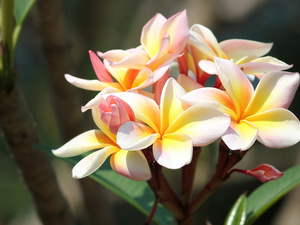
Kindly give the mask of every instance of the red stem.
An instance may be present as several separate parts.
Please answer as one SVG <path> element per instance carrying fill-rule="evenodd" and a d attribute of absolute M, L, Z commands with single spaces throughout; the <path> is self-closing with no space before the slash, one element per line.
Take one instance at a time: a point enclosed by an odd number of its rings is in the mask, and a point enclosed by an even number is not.
<path fill-rule="evenodd" d="M 150 225 L 151 222 L 155 213 L 157 208 L 158 202 L 155 200 L 152 207 L 151 211 L 145 223 L 143 224 L 146 225 Z"/>

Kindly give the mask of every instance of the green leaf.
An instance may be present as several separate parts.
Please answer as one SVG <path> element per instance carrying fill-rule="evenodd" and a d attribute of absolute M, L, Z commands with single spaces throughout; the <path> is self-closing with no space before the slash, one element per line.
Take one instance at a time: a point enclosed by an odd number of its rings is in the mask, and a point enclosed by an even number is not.
<path fill-rule="evenodd" d="M 16 22 L 16 25 L 13 34 L 13 50 L 15 49 L 20 32 L 25 19 L 31 8 L 35 2 L 35 0 L 14 0 L 14 14 Z"/>
<path fill-rule="evenodd" d="M 148 215 L 150 212 L 155 199 L 155 197 L 153 193 L 146 182 L 138 181 L 133 181 L 118 174 L 114 172 L 111 168 L 108 159 L 97 171 L 90 175 L 93 179 L 118 195 L 133 206 L 143 213 L 143 214 Z M 158 205 L 153 221 L 157 224 L 162 225 L 173 224 L 173 217 L 162 205 Z M 78 162 L 84 157 L 82 156 L 74 156 L 76 157 L 64 158 L 60 158 L 74 166 Z M 47 153 L 52 155 L 51 150 L 52 148 L 48 146 L 34 145 L 35 147 L 44 151 Z"/>
<path fill-rule="evenodd" d="M 246 225 L 250 225 L 269 208 L 277 201 L 300 183 L 300 164 L 284 172 L 284 176 L 279 179 L 274 181 L 270 181 L 262 185 L 254 191 L 251 194 L 248 198 L 248 205 Z"/>
<path fill-rule="evenodd" d="M 23 23 L 27 15 L 35 1 L 36 0 L 14 0 L 14 13 L 16 21 L 16 24 L 19 25 Z"/>
<path fill-rule="evenodd" d="M 247 209 L 248 201 L 246 194 L 245 193 L 240 196 L 231 209 L 226 219 L 225 224 L 226 225 L 244 225 L 245 223 L 247 213 Z"/>

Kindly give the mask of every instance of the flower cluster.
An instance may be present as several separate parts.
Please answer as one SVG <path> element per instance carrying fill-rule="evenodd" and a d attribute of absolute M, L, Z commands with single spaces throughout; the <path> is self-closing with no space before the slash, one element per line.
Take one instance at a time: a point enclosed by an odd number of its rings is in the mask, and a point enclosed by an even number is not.
<path fill-rule="evenodd" d="M 257 140 L 269 148 L 283 148 L 296 144 L 300 139 L 300 122 L 288 109 L 299 84 L 299 73 L 282 72 L 292 66 L 270 56 L 265 56 L 270 50 L 273 44 L 239 39 L 226 40 L 219 43 L 213 33 L 206 27 L 196 24 L 190 30 L 185 9 L 167 19 L 160 14 L 155 15 L 143 28 L 141 36 L 141 46 L 126 50 L 113 50 L 106 52 L 89 52 L 92 64 L 98 80 L 85 80 L 65 74 L 67 81 L 80 88 L 100 92 L 82 108 L 82 111 L 91 110 L 95 122 L 99 129 L 88 131 L 76 137 L 52 153 L 60 157 L 69 157 L 96 150 L 81 160 L 73 169 L 73 177 L 78 178 L 88 176 L 100 167 L 109 156 L 112 170 L 132 180 L 149 180 L 152 175 L 149 166 L 149 159 L 166 168 L 175 169 L 181 168 L 192 161 L 194 147 L 205 146 L 221 138 L 223 143 L 232 151 L 247 151 Z M 208 87 L 207 80 L 216 74 L 216 79 L 213 87 Z M 255 89 L 252 83 L 257 78 L 259 82 Z M 152 87 L 152 92 L 146 91 L 145 87 Z"/>

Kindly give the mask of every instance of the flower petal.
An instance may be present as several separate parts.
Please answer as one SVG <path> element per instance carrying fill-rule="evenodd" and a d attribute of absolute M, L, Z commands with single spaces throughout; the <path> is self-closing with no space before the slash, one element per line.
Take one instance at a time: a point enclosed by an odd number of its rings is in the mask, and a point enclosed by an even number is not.
<path fill-rule="evenodd" d="M 180 98 L 181 100 L 186 102 L 191 105 L 195 105 L 197 104 L 204 103 L 216 108 L 222 112 L 228 114 L 237 121 L 237 117 L 235 111 L 235 107 L 232 101 L 226 92 L 219 89 L 206 87 L 204 88 L 198 89 L 190 92 Z"/>
<path fill-rule="evenodd" d="M 105 161 L 110 155 L 120 150 L 120 149 L 114 146 L 108 146 L 89 155 L 84 158 L 78 162 L 75 166 L 72 171 L 72 177 L 78 179 L 83 178 L 89 175 L 97 170 Z"/>
<path fill-rule="evenodd" d="M 183 50 L 186 45 L 187 41 L 189 37 L 189 26 L 187 17 L 186 10 L 182 10 L 184 11 L 179 12 L 171 17 L 164 23 L 160 32 L 161 38 L 167 31 L 170 36 L 171 40 L 171 44 L 169 50 L 169 52 L 174 54 L 178 54 L 182 53 Z"/>
<path fill-rule="evenodd" d="M 181 114 L 171 125 L 166 131 L 165 134 L 176 133 L 180 133 L 188 135 L 192 140 L 194 146 L 205 146 L 211 143 L 221 137 L 227 129 L 230 123 L 230 117 L 226 116 L 218 110 L 210 106 L 203 104 L 198 104 L 190 107 Z"/>
<path fill-rule="evenodd" d="M 192 141 L 190 137 L 184 134 L 168 134 L 163 136 L 161 140 L 157 140 L 153 145 L 153 153 L 154 157 L 158 164 L 170 169 L 178 169 L 191 162 L 193 150 L 193 146 Z"/>
<path fill-rule="evenodd" d="M 105 59 L 112 62 L 118 62 L 130 54 L 130 52 L 122 50 L 116 49 L 118 50 L 111 50 L 104 53 L 98 51 L 97 54 L 100 58 Z"/>
<path fill-rule="evenodd" d="M 93 68 L 99 80 L 99 81 L 104 82 L 113 82 L 113 80 L 111 76 L 108 72 L 107 70 L 101 61 L 95 53 L 91 51 L 89 51 L 89 53 Z"/>
<path fill-rule="evenodd" d="M 276 180 L 283 176 L 283 173 L 281 172 L 273 166 L 269 164 L 262 164 L 257 167 L 251 170 L 247 170 L 246 173 L 247 174 L 252 176 L 264 183 L 265 183 L 272 180 Z"/>
<path fill-rule="evenodd" d="M 237 116 L 240 117 L 248 105 L 253 95 L 254 90 L 252 85 L 246 76 L 234 62 L 230 60 L 226 60 L 219 58 L 215 57 L 215 62 L 218 76 L 220 79 L 226 91 L 233 101 L 235 105 Z"/>
<path fill-rule="evenodd" d="M 137 93 L 129 92 L 123 92 L 121 93 L 117 93 L 113 94 L 113 95 L 118 97 L 127 103 L 133 109 L 136 119 L 140 120 L 147 124 L 148 125 L 157 133 L 160 126 L 160 114 L 158 106 L 154 100 L 152 99 Z"/>
<path fill-rule="evenodd" d="M 209 74 L 215 74 L 217 73 L 215 63 L 213 61 L 209 60 L 201 60 L 199 63 L 199 67 L 204 71 Z"/>
<path fill-rule="evenodd" d="M 110 85 L 116 86 L 120 86 L 114 82 L 101 82 L 98 80 L 88 80 L 75 77 L 68 74 L 65 74 L 65 78 L 68 82 L 77 87 L 88 90 L 96 91 L 100 91 L 107 87 L 112 86 Z"/>
<path fill-rule="evenodd" d="M 130 121 L 128 121 L 121 125 L 118 131 L 117 136 L 117 142 L 120 147 L 125 150 L 140 150 L 144 149 L 148 147 L 154 143 L 156 139 L 160 137 L 160 134 L 156 133 L 148 126 L 138 123 Z"/>
<path fill-rule="evenodd" d="M 120 150 L 111 156 L 110 161 L 111 166 L 114 171 L 119 174 L 132 180 L 137 181 L 145 181 L 150 179 L 151 178 L 151 174 L 147 160 L 141 152 L 142 151 L 128 151 Z"/>
<path fill-rule="evenodd" d="M 110 87 L 107 87 L 99 93 L 84 106 L 81 107 L 81 111 L 84 112 L 88 110 L 93 108 L 98 107 L 101 102 L 105 102 L 103 95 L 106 95 L 118 92 L 121 90 Z"/>
<path fill-rule="evenodd" d="M 123 68 L 127 68 L 139 70 L 143 69 L 149 60 L 149 58 L 147 57 L 139 51 L 135 51 L 133 52 L 132 52 L 128 55 L 118 62 L 113 62 L 110 64 L 114 67 Z"/>
<path fill-rule="evenodd" d="M 185 90 L 178 84 L 174 78 L 170 78 L 166 83 L 162 91 L 160 103 L 161 128 L 161 133 L 162 135 L 165 131 L 170 125 L 188 106 L 189 105 L 184 102 L 182 102 L 179 98 L 186 94 Z"/>
<path fill-rule="evenodd" d="M 224 57 L 221 48 L 220 48 L 217 40 L 213 33 L 212 34 L 211 30 L 204 26 L 199 24 L 196 24 L 192 26 L 191 31 L 195 32 L 203 37 L 205 43 L 209 45 L 213 50 L 217 56 L 222 57 Z"/>
<path fill-rule="evenodd" d="M 152 58 L 158 51 L 159 50 L 161 37 L 159 35 L 161 29 L 166 20 L 166 18 L 160 14 L 158 12 L 151 20 L 147 22 L 147 23 L 143 28 L 141 38 L 141 43 L 144 48 L 147 52 L 150 57 Z"/>
<path fill-rule="evenodd" d="M 53 154 L 60 157 L 70 157 L 82 154 L 91 150 L 102 148 L 109 146 L 115 146 L 116 144 L 106 136 L 107 135 L 100 130 L 90 130 L 79 135 L 74 138 L 56 150 L 52 150 Z"/>
<path fill-rule="evenodd" d="M 248 121 L 254 124 L 258 127 L 259 131 L 257 140 L 264 145 L 271 148 L 283 148 L 291 146 L 297 143 L 300 139 L 300 124 L 297 118 L 289 111 L 285 109 L 280 108 L 271 110 L 258 114 L 252 116 L 247 118 Z"/>
<path fill-rule="evenodd" d="M 243 118 L 271 109 L 278 108 L 288 108 L 292 100 L 299 85 L 300 79 L 298 73 L 291 73 L 279 71 L 271 72 L 264 75 L 257 86 L 253 97 L 247 108 Z"/>
<path fill-rule="evenodd" d="M 268 53 L 272 47 L 273 43 L 264 43 L 255 41 L 238 39 L 229 39 L 231 40 L 226 40 L 219 43 L 220 46 L 222 50 L 226 53 L 229 58 L 229 59 L 233 59 L 235 62 L 242 58 L 246 56 L 255 55 L 260 56 L 264 55 Z"/>
<path fill-rule="evenodd" d="M 254 143 L 257 137 L 258 132 L 258 128 L 253 124 L 247 121 L 243 120 L 242 120 L 238 123 L 231 121 L 230 125 L 228 129 L 222 137 L 222 139 L 231 150 L 248 150 Z"/>
<path fill-rule="evenodd" d="M 179 85 L 183 87 L 186 92 L 188 92 L 201 88 L 203 88 L 203 86 L 195 81 L 191 78 L 185 75 L 181 74 L 180 73 L 177 79 L 177 83 L 178 81 Z"/>

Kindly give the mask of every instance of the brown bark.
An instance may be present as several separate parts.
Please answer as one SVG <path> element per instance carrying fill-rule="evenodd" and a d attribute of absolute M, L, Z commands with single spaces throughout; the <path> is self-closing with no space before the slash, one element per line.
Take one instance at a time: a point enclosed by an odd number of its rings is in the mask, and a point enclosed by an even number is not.
<path fill-rule="evenodd" d="M 40 141 L 36 128 L 32 121 L 29 113 L 27 109 L 18 86 L 15 85 L 11 90 L 7 91 L 0 90 L 0 124 L 7 144 L 11 151 L 16 162 L 19 167 L 25 182 L 32 195 L 36 205 L 40 218 L 45 225 L 64 225 L 71 224 L 67 205 L 60 192 L 53 169 L 47 156 L 42 151 L 32 147 L 31 143 L 39 143 Z"/>
<path fill-rule="evenodd" d="M 48 77 L 49 82 L 52 89 L 53 101 L 56 111 L 56 115 L 64 142 L 67 141 L 83 132 L 83 124 L 86 124 L 86 120 L 80 110 L 81 104 L 78 92 L 74 87 L 65 80 L 64 74 L 69 73 L 71 69 L 68 45 L 66 34 L 64 27 L 64 22 L 63 13 L 61 7 L 61 1 L 57 0 L 52 0 L 50 1 L 44 0 L 37 1 L 40 21 L 40 29 L 42 37 L 42 41 L 47 65 L 49 70 Z M 113 219 L 110 216 L 109 209 L 106 205 L 105 199 L 102 192 L 103 188 L 93 180 L 89 178 L 85 178 L 84 180 L 80 180 L 81 185 L 85 199 L 86 208 L 89 216 L 89 220 L 93 225 L 100 224 L 112 224 Z"/>

